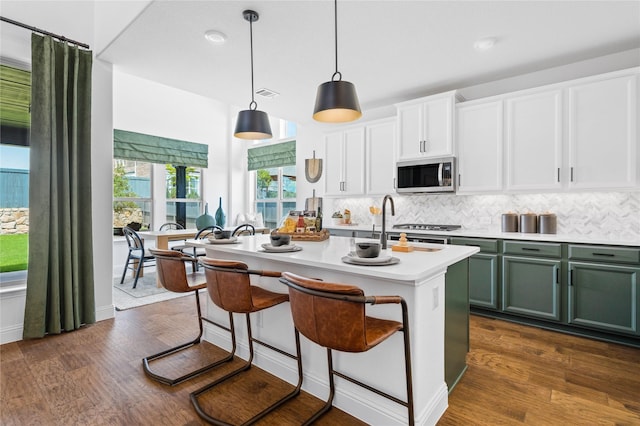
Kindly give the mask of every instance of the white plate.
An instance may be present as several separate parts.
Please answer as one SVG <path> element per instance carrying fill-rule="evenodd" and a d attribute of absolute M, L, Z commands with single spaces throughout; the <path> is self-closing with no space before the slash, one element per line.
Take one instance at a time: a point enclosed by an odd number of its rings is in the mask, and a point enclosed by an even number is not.
<path fill-rule="evenodd" d="M 228 239 L 222 239 L 208 238 L 208 243 L 211 244 L 232 244 L 238 242 L 237 239 L 238 238 L 234 236 Z"/>
<path fill-rule="evenodd" d="M 273 246 L 273 245 L 269 243 L 265 243 L 261 245 L 265 252 L 279 253 L 282 252 L 290 252 L 299 251 L 303 248 L 294 244 L 293 244 L 278 246 Z"/>
<path fill-rule="evenodd" d="M 394 264 L 399 262 L 399 259 L 389 255 L 385 255 L 374 258 L 362 258 L 349 252 L 349 255 L 343 257 L 342 260 L 343 262 L 352 264 L 361 265 L 377 266 L 390 265 Z"/>
<path fill-rule="evenodd" d="M 371 258 L 365 258 L 359 257 L 355 252 L 351 252 L 347 255 L 356 261 L 363 263 L 384 263 L 389 261 L 392 257 L 391 255 L 384 254 L 377 257 Z"/>

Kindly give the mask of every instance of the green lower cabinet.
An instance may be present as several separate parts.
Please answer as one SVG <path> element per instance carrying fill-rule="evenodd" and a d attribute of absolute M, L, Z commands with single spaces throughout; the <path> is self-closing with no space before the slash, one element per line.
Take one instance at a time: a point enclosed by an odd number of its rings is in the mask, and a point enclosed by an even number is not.
<path fill-rule="evenodd" d="M 469 301 L 472 305 L 488 309 L 499 310 L 498 301 L 498 273 L 499 267 L 498 263 L 499 259 L 498 255 L 478 253 L 469 258 L 469 290 L 470 296 Z"/>
<path fill-rule="evenodd" d="M 569 262 L 569 290 L 568 294 L 569 304 L 568 321 L 572 324 L 589 328 L 633 335 L 640 335 L 640 318 L 638 314 L 638 306 L 640 302 L 640 295 L 638 287 L 638 276 L 640 272 L 640 268 L 590 263 Z"/>
<path fill-rule="evenodd" d="M 503 306 L 503 311 L 516 314 L 556 321 L 561 321 L 561 296 L 560 275 L 561 261 L 535 258 L 503 256 L 502 286 Z"/>

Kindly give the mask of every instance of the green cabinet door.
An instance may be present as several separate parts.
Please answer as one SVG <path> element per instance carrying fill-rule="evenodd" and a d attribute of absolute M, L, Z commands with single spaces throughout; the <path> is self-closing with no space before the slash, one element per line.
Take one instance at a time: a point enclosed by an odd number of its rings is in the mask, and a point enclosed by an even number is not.
<path fill-rule="evenodd" d="M 638 290 L 638 276 L 640 272 L 640 268 L 590 263 L 569 262 L 569 304 L 568 321 L 572 324 L 590 328 L 640 336 L 640 319 L 638 315 L 638 306 L 640 302 L 640 294 Z"/>
<path fill-rule="evenodd" d="M 494 254 L 486 254 L 481 253 L 473 255 L 469 259 L 469 290 L 470 296 L 469 300 L 471 305 L 494 310 L 499 309 L 498 302 L 498 255 Z"/>
<path fill-rule="evenodd" d="M 560 307 L 561 292 L 560 279 L 561 260 L 556 260 L 508 256 L 503 256 L 502 287 L 502 295 L 503 311 L 511 313 L 557 321 L 561 320 Z"/>

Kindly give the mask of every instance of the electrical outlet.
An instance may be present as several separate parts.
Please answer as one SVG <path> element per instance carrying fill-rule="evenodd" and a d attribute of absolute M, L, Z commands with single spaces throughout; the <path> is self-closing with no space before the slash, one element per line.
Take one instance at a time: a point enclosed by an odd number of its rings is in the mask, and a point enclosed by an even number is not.
<path fill-rule="evenodd" d="M 439 304 L 439 287 L 435 287 L 434 289 L 433 287 L 433 310 L 435 310 L 438 308 Z"/>

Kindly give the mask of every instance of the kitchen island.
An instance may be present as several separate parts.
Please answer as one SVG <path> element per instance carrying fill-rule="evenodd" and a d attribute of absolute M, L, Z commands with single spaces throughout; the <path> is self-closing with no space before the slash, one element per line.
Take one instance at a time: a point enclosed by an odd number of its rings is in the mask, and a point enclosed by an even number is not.
<path fill-rule="evenodd" d="M 268 235 L 242 236 L 234 244 L 212 244 L 192 241 L 187 244 L 206 248 L 208 257 L 245 261 L 250 268 L 290 272 L 331 282 L 357 285 L 363 289 L 366 295 L 400 295 L 407 301 L 409 313 L 416 424 L 434 425 L 447 408 L 448 387 L 445 381 L 445 280 L 449 268 L 464 266 L 463 274 L 457 273 L 466 282 L 466 259 L 478 251 L 477 247 L 434 245 L 420 245 L 437 251 L 387 252 L 400 260 L 398 264 L 386 266 L 362 266 L 343 263 L 341 258 L 350 252 L 350 238 L 336 237 L 320 242 L 291 242 L 301 247 L 301 251 L 285 253 L 268 253 L 263 251 L 262 244 L 270 242 Z M 366 353 L 354 354 L 335 352 L 334 363 L 337 368 L 400 398 L 405 399 L 405 384 L 402 336 L 397 335 Z M 406 424 L 407 416 L 405 408 L 338 378 L 334 405 L 369 424 Z M 257 314 L 253 322 L 253 332 L 256 338 L 290 350 L 294 349 L 293 326 L 288 304 L 284 304 Z M 326 351 L 302 337 L 303 362 L 305 379 L 303 389 L 324 400 L 328 393 L 326 366 Z M 295 366 L 286 358 L 257 347 L 255 363 L 261 368 L 292 383 L 296 380 Z M 368 316 L 399 320 L 401 316 L 399 307 L 393 304 L 367 307 Z M 230 337 L 214 327 L 208 327 L 204 339 L 227 349 L 231 346 Z M 287 288 L 276 279 L 261 277 L 254 282 L 273 291 L 286 292 Z M 226 314 L 208 299 L 206 315 L 216 321 L 226 324 Z M 468 304 L 463 302 L 458 308 L 456 329 L 468 327 Z M 240 346 L 239 355 L 246 358 L 249 352 L 245 346 Z M 237 333 L 243 337 L 247 334 L 237 322 Z"/>

